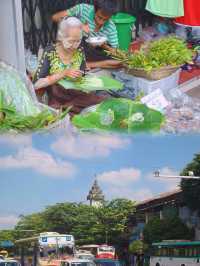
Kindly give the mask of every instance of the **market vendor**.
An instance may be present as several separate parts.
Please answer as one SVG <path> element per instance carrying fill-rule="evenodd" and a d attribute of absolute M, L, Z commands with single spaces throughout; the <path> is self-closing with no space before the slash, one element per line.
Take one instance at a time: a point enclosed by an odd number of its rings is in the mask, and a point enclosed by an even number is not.
<path fill-rule="evenodd" d="M 57 83 L 59 81 L 65 78 L 73 80 L 82 76 L 84 72 L 86 66 L 84 53 L 80 45 L 82 37 L 82 23 L 78 18 L 74 17 L 69 17 L 62 20 L 58 28 L 57 39 L 56 43 L 51 46 L 49 46 L 45 49 L 34 78 L 34 84 L 36 91 L 42 88 L 45 88 L 48 96 L 48 104 L 52 107 L 57 109 L 71 107 L 71 114 L 79 113 L 82 109 L 88 106 L 96 104 L 102 101 L 106 96 L 97 96 L 94 92 L 88 93 L 82 92 L 78 90 L 74 89 L 67 89 L 67 90 Z"/>
<path fill-rule="evenodd" d="M 95 0 L 94 5 L 86 4 L 79 4 L 67 10 L 61 11 L 57 13 L 52 16 L 52 20 L 55 22 L 59 22 L 63 18 L 67 16 L 74 16 L 78 17 L 82 21 L 84 33 L 83 44 L 85 51 L 88 67 L 93 68 L 99 67 L 106 68 L 116 68 L 120 67 L 121 62 L 114 60 L 106 54 L 104 50 L 111 51 L 115 50 L 118 46 L 118 36 L 116 27 L 111 18 L 117 11 L 117 0 Z M 107 42 L 100 46 L 89 45 L 86 41 L 87 36 L 94 37 L 98 37 L 103 36 L 107 38 Z"/>

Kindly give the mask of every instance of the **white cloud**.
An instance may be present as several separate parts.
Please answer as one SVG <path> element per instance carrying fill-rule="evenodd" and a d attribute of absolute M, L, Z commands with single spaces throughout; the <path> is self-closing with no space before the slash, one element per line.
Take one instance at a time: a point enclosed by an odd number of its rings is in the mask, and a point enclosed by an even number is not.
<path fill-rule="evenodd" d="M 53 156 L 45 152 L 36 149 L 31 147 L 26 147 L 23 149 L 19 150 L 16 154 L 3 157 L 0 158 L 0 168 L 4 168 L 11 169 L 9 168 L 20 169 L 25 169 L 29 168 L 41 174 L 52 177 L 57 177 L 68 178 L 74 175 L 76 170 L 73 164 L 70 163 L 66 161 L 58 160 L 54 159 Z"/>
<path fill-rule="evenodd" d="M 133 168 L 125 168 L 117 171 L 112 171 L 103 173 L 97 176 L 97 178 L 101 186 L 106 197 L 106 199 L 123 198 L 127 198 L 136 201 L 140 201 L 150 197 L 153 195 L 149 188 L 141 188 L 137 189 L 136 190 L 135 185 L 141 178 L 141 172 L 139 169 Z"/>
<path fill-rule="evenodd" d="M 17 216 L 13 215 L 7 215 L 5 216 L 0 216 L 0 230 L 6 229 L 10 229 L 14 227 L 17 223 L 19 220 L 19 218 Z"/>
<path fill-rule="evenodd" d="M 31 135 L 15 134 L 7 134 L 5 135 L 1 135 L 0 140 L 0 144 L 8 145 L 9 146 L 13 147 L 20 148 L 20 149 L 24 147 L 31 146 L 32 144 L 32 137 Z"/>
<path fill-rule="evenodd" d="M 108 187 L 104 190 L 103 190 L 106 196 L 106 199 L 122 198 L 126 198 L 135 201 L 141 201 L 145 200 L 149 198 L 152 198 L 153 194 L 150 189 L 146 188 L 136 189 L 134 189 L 134 185 L 132 188 L 127 186 L 128 187 L 111 186 L 109 187 Z"/>
<path fill-rule="evenodd" d="M 115 135 L 108 135 L 86 134 L 69 134 L 68 136 L 60 137 L 56 142 L 51 145 L 51 148 L 57 153 L 63 155 L 69 156 L 73 158 L 81 158 L 86 159 L 96 157 L 108 157 L 112 150 L 113 150 L 125 148 L 129 142 L 129 140 L 128 139 L 124 139 Z"/>
<path fill-rule="evenodd" d="M 126 168 L 122 169 L 118 170 L 120 171 L 115 171 L 105 172 L 98 176 L 97 177 L 98 180 L 105 184 L 109 184 L 108 185 L 124 187 L 128 186 L 132 184 L 140 179 L 141 174 L 140 170 L 133 168 Z"/>

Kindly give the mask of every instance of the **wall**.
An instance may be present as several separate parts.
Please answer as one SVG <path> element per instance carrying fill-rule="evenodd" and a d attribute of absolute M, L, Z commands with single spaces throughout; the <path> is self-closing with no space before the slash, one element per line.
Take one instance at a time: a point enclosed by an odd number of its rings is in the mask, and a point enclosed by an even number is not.
<path fill-rule="evenodd" d="M 22 19 L 22 15 L 21 0 L 1 0 L 0 17 L 0 34 L 1 38 L 0 47 L 0 59 L 7 62 L 15 67 L 19 70 L 25 73 L 25 66 L 24 47 L 23 28 Z"/>

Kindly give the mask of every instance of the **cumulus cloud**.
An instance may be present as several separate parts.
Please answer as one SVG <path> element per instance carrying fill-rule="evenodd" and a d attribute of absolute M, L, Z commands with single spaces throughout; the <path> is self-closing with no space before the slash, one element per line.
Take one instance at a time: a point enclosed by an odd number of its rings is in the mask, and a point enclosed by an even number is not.
<path fill-rule="evenodd" d="M 97 179 L 105 184 L 112 185 L 119 187 L 119 186 L 121 187 L 128 186 L 132 184 L 140 179 L 141 173 L 139 169 L 131 168 L 126 168 L 115 171 L 105 172 L 97 176 Z"/>
<path fill-rule="evenodd" d="M 53 156 L 46 152 L 38 150 L 32 147 L 24 147 L 26 148 L 20 150 L 13 155 L 6 156 L 2 157 L 0 157 L 0 168 L 9 169 L 13 168 L 14 169 L 25 169 L 29 168 L 39 173 L 47 176 L 54 177 L 68 178 L 74 175 L 76 171 L 74 165 L 66 161 L 58 160 L 56 160 Z"/>
<path fill-rule="evenodd" d="M 141 172 L 139 169 L 133 168 L 124 168 L 117 171 L 115 171 L 105 172 L 97 176 L 97 178 L 100 184 L 103 189 L 106 199 L 110 200 L 116 198 L 125 198 L 130 199 L 136 201 L 140 201 L 150 197 L 153 195 L 150 189 L 143 187 L 145 188 L 136 188 L 137 181 L 138 182 L 141 178 Z"/>
<path fill-rule="evenodd" d="M 8 215 L 0 216 L 0 230 L 6 229 L 10 229 L 14 227 L 17 223 L 19 220 L 18 216 L 10 214 L 11 215 Z"/>
<path fill-rule="evenodd" d="M 106 196 L 106 199 L 122 198 L 126 198 L 137 202 L 140 201 L 142 201 L 153 197 L 153 194 L 151 190 L 147 188 L 135 189 L 134 186 L 132 188 L 127 186 L 122 187 L 116 186 L 111 186 L 109 187 L 108 187 L 104 190 L 103 190 Z"/>
<path fill-rule="evenodd" d="M 61 137 L 55 142 L 51 145 L 51 147 L 56 153 L 74 158 L 82 159 L 86 159 L 96 157 L 108 157 L 113 150 L 121 149 L 125 148 L 128 144 L 129 140 L 115 135 L 111 135 L 83 134 L 70 134 L 66 139 L 66 136 L 62 137 Z"/>

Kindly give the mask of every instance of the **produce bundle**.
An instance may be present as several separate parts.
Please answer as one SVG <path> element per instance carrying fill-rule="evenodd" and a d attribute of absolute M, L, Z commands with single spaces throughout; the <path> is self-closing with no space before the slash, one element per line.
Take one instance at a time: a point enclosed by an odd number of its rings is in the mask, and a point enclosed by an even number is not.
<path fill-rule="evenodd" d="M 13 130 L 17 132 L 32 131 L 39 130 L 46 127 L 59 120 L 63 119 L 66 115 L 68 111 L 68 109 L 64 112 L 54 115 L 48 108 L 42 111 L 35 115 L 24 115 L 18 112 L 17 111 L 15 107 L 12 103 L 8 104 L 6 102 L 4 99 L 3 94 L 4 93 L 0 92 L 0 133 L 4 133 L 8 131 Z"/>
<path fill-rule="evenodd" d="M 73 117 L 72 122 L 75 126 L 83 130 L 101 130 L 114 131 L 128 133 L 144 132 L 155 131 L 159 131 L 161 126 L 165 120 L 164 115 L 157 111 L 149 108 L 145 105 L 138 101 L 133 101 L 128 99 L 118 98 L 111 98 L 106 100 L 100 104 L 94 107 L 89 109 L 81 114 L 77 115 Z"/>
<path fill-rule="evenodd" d="M 167 66 L 178 67 L 192 60 L 193 52 L 192 50 L 188 49 L 186 43 L 182 40 L 176 37 L 170 36 L 171 37 L 164 38 L 154 41 L 150 42 L 141 48 L 140 50 L 133 53 L 128 53 L 117 50 L 115 53 L 112 53 L 113 58 L 117 59 L 124 62 L 125 66 L 131 69 L 135 68 L 144 70 L 148 72 L 162 68 Z"/>

